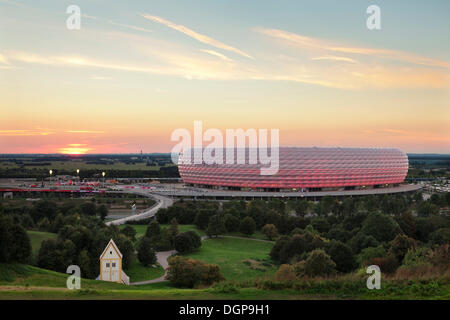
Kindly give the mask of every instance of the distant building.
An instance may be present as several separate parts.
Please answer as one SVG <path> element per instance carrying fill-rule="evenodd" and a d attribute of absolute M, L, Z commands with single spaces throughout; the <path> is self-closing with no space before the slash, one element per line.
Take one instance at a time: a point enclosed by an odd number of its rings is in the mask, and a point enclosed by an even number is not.
<path fill-rule="evenodd" d="M 386 187 L 402 183 L 405 179 L 408 169 L 408 156 L 402 151 L 397 149 L 379 148 L 329 148 L 307 147 L 279 147 L 279 171 L 273 175 L 261 175 L 261 168 L 267 166 L 260 163 L 251 164 L 250 155 L 258 155 L 257 150 L 248 148 L 239 149 L 225 148 L 223 152 L 223 160 L 220 164 L 196 163 L 193 158 L 196 152 L 187 152 L 180 155 L 178 166 L 180 176 L 185 184 L 214 189 L 269 191 L 273 192 L 282 191 L 313 191 L 346 190 Z M 226 157 L 229 151 L 234 160 L 230 164 Z"/>
<path fill-rule="evenodd" d="M 100 273 L 99 280 L 122 283 L 129 285 L 129 277 L 123 272 L 122 267 L 122 255 L 115 242 L 111 239 L 102 253 L 100 257 Z"/>

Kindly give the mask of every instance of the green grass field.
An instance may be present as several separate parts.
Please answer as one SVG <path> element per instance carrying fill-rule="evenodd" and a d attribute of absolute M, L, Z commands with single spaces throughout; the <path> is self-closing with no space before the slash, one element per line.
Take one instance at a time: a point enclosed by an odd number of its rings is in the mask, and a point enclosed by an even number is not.
<path fill-rule="evenodd" d="M 53 233 L 36 231 L 27 231 L 28 236 L 29 236 L 32 248 L 32 255 L 35 256 L 37 255 L 41 246 L 42 241 L 50 239 L 55 239 L 57 238 L 57 234 Z"/>
<path fill-rule="evenodd" d="M 217 264 L 227 280 L 244 280 L 274 274 L 277 268 L 270 259 L 269 253 L 274 243 L 260 241 L 231 238 L 219 238 L 205 239 L 199 250 L 186 256 L 203 261 L 207 263 L 212 263 Z"/>
<path fill-rule="evenodd" d="M 131 265 L 128 269 L 124 270 L 129 277 L 131 282 L 137 282 L 142 281 L 149 280 L 161 277 L 164 273 L 163 268 L 159 265 L 155 268 L 151 266 L 146 267 L 140 263 L 136 257 L 135 257 L 131 263 Z"/>
<path fill-rule="evenodd" d="M 450 299 L 450 284 L 439 282 L 409 281 L 405 283 L 383 282 L 381 290 L 369 290 L 362 286 L 353 292 L 345 288 L 347 286 L 326 285 L 325 281 L 319 281 L 315 284 L 311 284 L 309 289 L 281 289 L 271 290 L 252 287 L 240 287 L 232 291 L 222 290 L 214 287 L 202 289 L 181 289 L 175 288 L 166 282 L 139 286 L 128 286 L 120 284 L 101 281 L 82 279 L 81 284 L 81 290 L 68 290 L 66 286 L 67 274 L 60 273 L 25 265 L 12 265 L 0 264 L 0 299 L 120 299 L 214 299 L 255 299 L 259 300 L 266 299 L 306 300 L 313 299 L 446 299 Z M 341 291 L 345 292 L 344 296 Z"/>

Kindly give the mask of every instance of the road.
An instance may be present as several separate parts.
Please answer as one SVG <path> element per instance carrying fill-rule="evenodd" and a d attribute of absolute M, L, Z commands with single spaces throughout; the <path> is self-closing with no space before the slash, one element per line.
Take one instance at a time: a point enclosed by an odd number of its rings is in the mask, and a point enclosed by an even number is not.
<path fill-rule="evenodd" d="M 144 212 L 122 218 L 110 221 L 105 224 L 108 225 L 120 225 L 125 223 L 128 221 L 135 221 L 142 220 L 148 218 L 153 217 L 159 209 L 163 208 L 167 208 L 173 204 L 173 200 L 171 198 L 159 195 L 153 194 L 148 191 L 136 189 L 123 190 L 123 191 L 132 194 L 136 194 L 150 198 L 154 199 L 156 202 L 156 204 Z"/>

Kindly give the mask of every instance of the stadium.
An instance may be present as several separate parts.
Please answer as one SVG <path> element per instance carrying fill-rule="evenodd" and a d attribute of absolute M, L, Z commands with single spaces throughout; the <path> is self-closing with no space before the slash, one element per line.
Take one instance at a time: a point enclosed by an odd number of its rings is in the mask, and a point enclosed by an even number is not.
<path fill-rule="evenodd" d="M 391 148 L 345 148 L 291 147 L 279 147 L 279 171 L 273 175 L 260 175 L 262 164 L 249 164 L 249 149 L 245 149 L 245 160 L 243 164 L 234 163 L 230 164 L 217 164 L 194 164 L 192 157 L 181 153 L 178 165 L 180 176 L 185 184 L 205 188 L 225 190 L 248 191 L 297 191 L 304 192 L 357 190 L 383 188 L 396 186 L 404 181 L 408 170 L 408 157 L 403 151 Z"/>

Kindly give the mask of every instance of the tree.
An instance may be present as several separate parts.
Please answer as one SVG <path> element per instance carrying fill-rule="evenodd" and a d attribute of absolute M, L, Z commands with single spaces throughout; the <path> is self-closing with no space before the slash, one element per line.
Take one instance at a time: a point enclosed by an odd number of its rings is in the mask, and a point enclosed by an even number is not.
<path fill-rule="evenodd" d="M 13 218 L 0 216 L 0 262 L 11 263 L 15 262 L 22 263 L 28 263 L 31 253 L 31 245 L 30 240 L 25 230 L 19 225 L 13 223 Z"/>
<path fill-rule="evenodd" d="M 49 239 L 43 241 L 40 248 L 37 261 L 38 266 L 45 269 L 48 269 L 60 272 L 65 272 L 68 265 L 70 265 L 66 263 L 68 262 L 64 253 L 64 245 L 62 241 L 53 239 Z"/>
<path fill-rule="evenodd" d="M 335 274 L 336 270 L 336 264 L 331 258 L 324 250 L 320 249 L 315 249 L 309 253 L 307 259 L 296 264 L 297 273 L 303 274 L 311 277 L 320 276 L 327 276 Z"/>
<path fill-rule="evenodd" d="M 390 243 L 390 247 L 388 251 L 388 255 L 391 255 L 396 258 L 399 263 L 401 263 L 408 250 L 413 248 L 417 245 L 416 244 L 415 240 L 403 234 L 400 234 L 395 237 Z"/>
<path fill-rule="evenodd" d="M 206 229 L 208 225 L 209 221 L 210 214 L 208 211 L 204 210 L 200 210 L 196 215 L 195 220 L 194 222 L 196 226 L 202 230 Z"/>
<path fill-rule="evenodd" d="M 225 225 L 223 220 L 222 215 L 218 214 L 214 215 L 209 218 L 208 229 L 207 227 L 206 233 L 209 237 L 216 236 L 216 237 L 220 234 L 224 234 L 226 231 Z"/>
<path fill-rule="evenodd" d="M 46 200 L 42 200 L 44 201 L 37 201 L 31 212 L 31 214 L 35 222 L 36 222 L 43 218 L 53 219 L 56 217 L 57 213 L 57 204 L 52 201 Z"/>
<path fill-rule="evenodd" d="M 90 278 L 93 276 L 91 268 L 91 262 L 88 251 L 85 249 L 83 249 L 78 256 L 78 266 L 80 267 L 81 271 L 81 276 L 84 278 Z"/>
<path fill-rule="evenodd" d="M 231 214 L 226 214 L 224 217 L 224 221 L 225 227 L 228 232 L 234 232 L 239 230 L 239 225 L 240 223 L 238 218 Z"/>
<path fill-rule="evenodd" d="M 275 279 L 278 281 L 293 281 L 297 279 L 296 274 L 294 271 L 292 266 L 288 264 L 282 264 L 277 271 L 275 275 Z"/>
<path fill-rule="evenodd" d="M 382 242 L 387 241 L 391 241 L 396 235 L 400 233 L 400 229 L 398 225 L 390 216 L 383 214 L 377 213 L 373 213 L 368 216 L 364 221 L 361 231 L 366 235 L 372 236 L 378 241 Z"/>
<path fill-rule="evenodd" d="M 134 255 L 134 247 L 130 239 L 124 235 L 119 235 L 119 237 L 115 238 L 114 239 L 114 240 L 122 254 L 122 263 L 123 269 L 127 269 L 131 266 L 131 261 Z"/>
<path fill-rule="evenodd" d="M 312 227 L 313 226 L 315 230 L 317 230 L 321 233 L 325 233 L 329 231 L 330 227 L 330 225 L 325 217 L 316 217 L 318 218 L 314 218 L 311 222 Z M 326 196 L 325 198 L 327 198 Z"/>
<path fill-rule="evenodd" d="M 352 271 L 356 268 L 357 264 L 352 251 L 350 247 L 339 241 L 332 240 L 327 248 L 327 252 L 336 265 L 336 270 L 343 273 L 347 273 Z"/>
<path fill-rule="evenodd" d="M 152 243 L 149 238 L 145 237 L 143 237 L 140 241 L 138 248 L 138 261 L 145 266 L 152 265 L 156 263 L 156 255 L 154 250 L 152 246 Z"/>
<path fill-rule="evenodd" d="M 137 232 L 136 231 L 132 226 L 128 225 L 127 225 L 121 230 L 121 234 L 122 233 L 126 236 L 132 241 L 135 241 L 136 239 L 135 237 Z"/>
<path fill-rule="evenodd" d="M 278 236 L 278 232 L 275 226 L 276 225 L 270 224 L 266 224 L 262 229 L 262 233 L 270 240 L 272 240 Z"/>
<path fill-rule="evenodd" d="M 417 211 L 419 216 L 426 216 L 435 215 L 439 213 L 439 206 L 438 206 L 430 201 L 422 201 L 418 204 L 417 209 Z"/>
<path fill-rule="evenodd" d="M 256 224 L 253 218 L 249 217 L 245 217 L 241 222 L 239 228 L 240 232 L 248 236 L 252 235 L 255 231 L 256 227 Z"/>
<path fill-rule="evenodd" d="M 290 237 L 286 236 L 280 236 L 282 237 L 278 238 L 271 250 L 270 255 L 271 258 L 276 261 L 281 261 L 280 253 L 285 246 L 290 242 Z"/>
<path fill-rule="evenodd" d="M 383 258 L 387 256 L 387 255 L 386 251 L 382 245 L 380 245 L 376 247 L 369 247 L 362 249 L 360 254 L 358 256 L 358 263 L 362 266 L 367 265 L 367 261 L 368 261 L 374 258 Z"/>
<path fill-rule="evenodd" d="M 379 245 L 380 243 L 371 235 L 367 235 L 360 231 L 348 242 L 351 248 L 354 253 L 359 253 L 363 249 L 369 247 L 375 247 Z"/>
<path fill-rule="evenodd" d="M 174 240 L 174 244 L 175 250 L 176 250 L 181 253 L 184 253 L 191 252 L 197 249 L 201 246 L 201 240 L 199 236 L 193 231 L 189 231 L 178 234 L 175 238 Z"/>
<path fill-rule="evenodd" d="M 95 216 L 97 211 L 95 203 L 91 202 L 85 202 L 80 205 L 80 207 L 81 213 L 86 215 Z"/>
<path fill-rule="evenodd" d="M 161 232 L 160 225 L 157 220 L 155 220 L 155 219 L 151 221 L 147 227 L 145 235 L 145 237 L 147 237 L 151 239 L 157 237 L 159 237 Z"/>
<path fill-rule="evenodd" d="M 167 279 L 177 287 L 183 287 L 192 288 L 197 285 L 204 284 L 208 285 L 225 279 L 218 266 L 216 265 L 208 265 L 201 261 L 189 258 L 185 258 L 181 256 L 175 256 L 170 258 L 169 259 L 169 266 L 167 272 Z"/>
<path fill-rule="evenodd" d="M 9 245 L 9 262 L 27 263 L 29 261 L 31 253 L 31 244 L 28 235 L 24 229 L 19 225 L 13 225 L 9 230 L 9 238 L 12 240 Z"/>
<path fill-rule="evenodd" d="M 178 223 L 176 218 L 173 218 L 171 221 L 170 225 L 168 229 L 168 234 L 171 240 L 171 242 L 172 244 L 175 237 L 179 232 L 178 227 Z"/>
<path fill-rule="evenodd" d="M 97 207 L 97 211 L 102 221 L 106 220 L 105 219 L 108 214 L 108 209 L 106 205 L 105 204 L 101 204 L 101 205 Z"/>
<path fill-rule="evenodd" d="M 439 245 L 449 244 L 450 242 L 450 228 L 441 228 L 431 233 L 430 238 L 432 244 Z"/>

